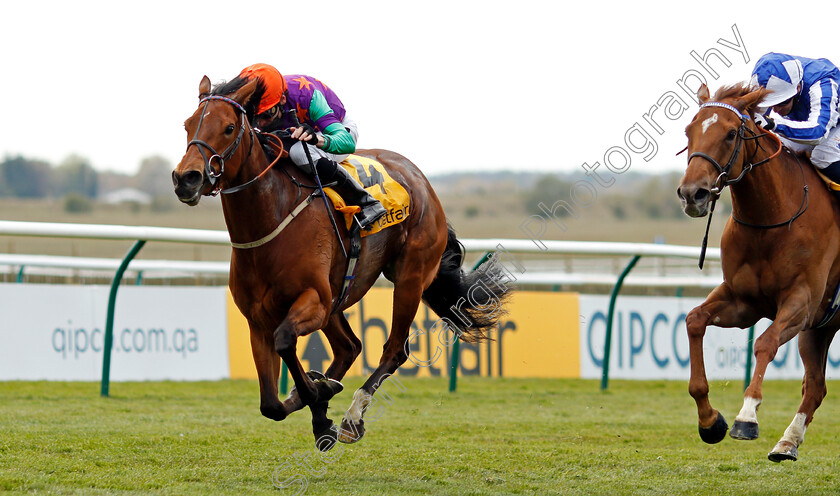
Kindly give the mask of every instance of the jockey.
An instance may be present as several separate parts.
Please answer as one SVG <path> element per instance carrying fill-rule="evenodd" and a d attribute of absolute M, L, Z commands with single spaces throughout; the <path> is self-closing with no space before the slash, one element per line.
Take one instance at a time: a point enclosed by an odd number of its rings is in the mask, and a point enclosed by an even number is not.
<path fill-rule="evenodd" d="M 337 182 L 333 187 L 348 204 L 360 206 L 361 212 L 355 216 L 363 229 L 371 225 L 386 213 L 385 208 L 375 199 L 342 167 L 337 164 L 354 152 L 358 133 L 356 123 L 348 117 L 342 103 L 334 92 L 316 78 L 303 75 L 282 75 L 275 67 L 265 64 L 254 64 L 242 70 L 238 77 L 248 80 L 255 78 L 259 81 L 255 94 L 261 96 L 251 121 L 253 125 L 266 132 L 291 129 L 291 138 L 297 140 L 289 149 L 289 156 L 293 163 L 304 171 L 314 175 L 304 149 L 308 147 L 312 161 L 322 183 Z"/>
<path fill-rule="evenodd" d="M 759 105 L 759 110 L 763 115 L 757 114 L 756 119 L 764 128 L 776 132 L 787 147 L 796 152 L 809 152 L 811 161 L 823 175 L 836 182 L 840 182 L 840 129 L 837 125 L 840 117 L 838 87 L 840 83 L 840 70 L 827 59 L 812 59 L 770 52 L 761 57 L 753 69 L 751 83 L 772 91 Z"/>

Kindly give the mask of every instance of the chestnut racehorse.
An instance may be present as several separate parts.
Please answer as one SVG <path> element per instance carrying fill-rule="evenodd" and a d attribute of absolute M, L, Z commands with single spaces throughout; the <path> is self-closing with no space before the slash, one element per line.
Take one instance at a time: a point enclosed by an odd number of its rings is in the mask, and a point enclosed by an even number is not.
<path fill-rule="evenodd" d="M 318 449 L 329 450 L 336 441 L 355 442 L 364 434 L 363 414 L 377 388 L 407 360 L 409 331 L 421 299 L 442 318 L 447 327 L 466 341 L 483 340 L 499 319 L 501 302 L 508 293 L 501 269 L 480 270 L 465 274 L 461 268 L 463 248 L 448 225 L 443 209 L 429 182 L 415 165 L 398 154 L 383 150 L 357 151 L 361 155 L 378 160 L 411 197 L 408 217 L 401 223 L 362 238 L 361 253 L 349 293 L 342 302 L 340 296 L 349 264 L 322 197 L 314 201 L 312 179 L 307 178 L 280 152 L 277 164 L 270 163 L 259 140 L 267 138 L 249 125 L 262 90 L 256 79 L 249 81 L 238 78 L 212 88 L 206 75 L 199 85 L 199 108 L 184 122 L 189 142 L 185 155 L 172 174 L 176 194 L 182 202 L 195 206 L 202 196 L 221 192 L 224 216 L 233 246 L 230 273 L 230 287 L 235 303 L 248 321 L 253 355 L 259 377 L 261 414 L 277 421 L 309 405 Z M 339 383 L 361 351 L 361 343 L 341 312 L 361 299 L 381 274 L 394 283 L 392 324 L 379 365 L 355 395 L 339 430 L 326 415 L 329 400 L 344 387 Z M 297 339 L 321 329 L 333 350 L 333 361 L 324 374 L 304 370 L 296 355 Z M 278 398 L 280 359 L 287 365 L 296 387 L 284 402 Z M 342 221 L 336 226 L 346 246 L 349 234 Z"/>
<path fill-rule="evenodd" d="M 709 444 L 723 440 L 728 427 L 723 417 L 709 402 L 703 355 L 703 339 L 707 325 L 748 328 L 764 317 L 774 322 L 754 343 L 756 365 L 739 414 L 735 417 L 730 436 L 736 439 L 757 439 L 758 433 L 757 410 L 762 401 L 762 383 L 767 368 L 780 346 L 798 335 L 799 350 L 805 370 L 802 389 L 802 401 L 790 425 L 768 456 L 773 461 L 796 460 L 806 430 L 826 393 L 825 374 L 828 349 L 840 322 L 830 311 L 840 277 L 838 254 L 840 250 L 840 208 L 807 159 L 784 149 L 776 135 L 759 128 L 753 122 L 756 107 L 767 94 L 766 90 L 739 84 L 719 89 L 712 102 L 704 85 L 698 93 L 702 106 L 686 129 L 689 155 L 687 169 L 678 189 L 685 213 L 692 217 L 705 216 L 724 187 L 731 186 L 732 212 L 721 238 L 723 283 L 711 292 L 703 303 L 688 314 L 686 321 L 690 352 L 691 373 L 689 391 L 697 403 L 700 437 Z"/>

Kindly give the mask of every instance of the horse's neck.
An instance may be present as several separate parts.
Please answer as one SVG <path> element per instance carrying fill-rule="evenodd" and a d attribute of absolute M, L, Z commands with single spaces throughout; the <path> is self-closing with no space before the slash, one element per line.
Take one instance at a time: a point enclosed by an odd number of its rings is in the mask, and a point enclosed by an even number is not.
<path fill-rule="evenodd" d="M 750 224 L 763 225 L 775 224 L 789 219 L 797 213 L 801 205 L 803 192 L 802 173 L 795 157 L 783 151 L 779 156 L 768 162 L 758 166 L 744 176 L 742 180 L 731 186 L 731 192 L 733 216 L 739 220 Z"/>
<path fill-rule="evenodd" d="M 295 200 L 294 186 L 286 175 L 276 171 L 269 172 L 244 189 L 230 194 L 222 194 L 222 204 L 226 225 L 232 241 L 238 243 L 250 242 L 261 238 L 276 228 L 283 219 L 295 207 L 289 203 Z M 261 174 L 268 166 L 268 162 L 260 152 L 259 157 L 244 167 L 235 184 L 241 184 Z"/>

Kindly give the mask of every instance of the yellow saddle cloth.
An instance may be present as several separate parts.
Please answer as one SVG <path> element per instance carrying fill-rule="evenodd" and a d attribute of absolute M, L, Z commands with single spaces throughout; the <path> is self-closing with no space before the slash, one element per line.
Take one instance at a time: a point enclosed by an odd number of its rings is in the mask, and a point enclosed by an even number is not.
<path fill-rule="evenodd" d="M 407 218 L 409 214 L 410 197 L 404 187 L 393 179 L 387 172 L 382 164 L 373 159 L 356 155 L 351 155 L 340 164 L 355 179 L 375 198 L 382 203 L 387 213 L 367 229 L 361 232 L 362 237 L 378 232 L 385 228 L 398 224 Z M 335 209 L 343 214 L 348 229 L 352 226 L 353 216 L 361 210 L 358 206 L 348 205 L 333 188 L 325 188 L 324 191 L 334 204 Z"/>

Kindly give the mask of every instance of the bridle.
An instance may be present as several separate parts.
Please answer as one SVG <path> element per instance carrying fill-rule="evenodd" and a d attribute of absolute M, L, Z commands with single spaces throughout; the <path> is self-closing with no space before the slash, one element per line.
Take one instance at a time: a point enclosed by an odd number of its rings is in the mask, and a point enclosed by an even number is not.
<path fill-rule="evenodd" d="M 720 107 L 731 111 L 738 115 L 740 123 L 736 136 L 735 148 L 725 166 L 721 166 L 714 158 L 703 152 L 693 152 L 688 158 L 689 163 L 695 157 L 699 157 L 708 161 L 716 168 L 719 173 L 714 185 L 711 189 L 712 194 L 719 196 L 724 188 L 742 180 L 744 176 L 755 168 L 777 157 L 780 153 L 783 147 L 781 142 L 775 134 L 769 133 L 757 134 L 747 127 L 747 122 L 751 120 L 750 116 L 742 113 L 735 107 L 726 103 L 718 102 L 707 102 L 700 106 L 700 110 L 709 107 Z M 732 167 L 738 159 L 743 143 L 748 140 L 756 140 L 763 137 L 770 137 L 776 141 L 778 148 L 772 155 L 756 163 L 752 163 L 752 156 L 741 172 L 735 179 L 729 179 Z"/>
<path fill-rule="evenodd" d="M 218 100 L 231 104 L 239 112 L 241 119 L 239 131 L 233 142 L 220 154 L 207 142 L 195 138 L 188 142 L 187 150 L 191 146 L 196 145 L 204 161 L 205 169 L 205 183 L 209 183 L 212 189 L 204 195 L 215 196 L 219 193 L 229 194 L 241 191 L 251 185 L 267 174 L 281 158 L 285 156 L 282 140 L 276 135 L 269 133 L 264 133 L 250 126 L 245 109 L 237 102 L 227 97 L 212 95 L 201 99 L 198 105 L 205 104 L 194 136 L 198 135 L 206 113 L 207 106 L 211 100 Z M 224 173 L 225 162 L 230 159 L 239 147 L 246 128 L 248 128 L 250 136 L 250 145 L 248 153 L 242 162 L 247 162 L 253 150 L 253 146 L 257 135 L 265 137 L 265 144 L 274 149 L 276 157 L 263 171 L 250 180 L 237 186 L 221 189 L 221 177 Z M 290 223 L 297 216 L 312 202 L 317 195 L 317 190 L 295 206 L 271 233 L 255 241 L 243 243 L 231 242 L 231 247 L 239 249 L 252 249 L 266 244 L 278 236 Z M 298 196 L 302 187 L 310 187 L 297 181 L 285 168 L 284 171 L 298 187 Z M 218 173 L 213 165 L 214 161 L 218 162 L 219 168 Z M 210 153 L 209 158 L 205 151 Z"/>
<path fill-rule="evenodd" d="M 726 165 L 722 166 L 711 156 L 702 152 L 694 152 L 689 155 L 688 160 L 689 164 L 694 157 L 699 157 L 708 161 L 715 167 L 719 174 L 710 191 L 713 195 L 705 234 L 702 244 L 699 265 L 702 270 L 708 239 L 708 234 L 715 205 L 725 187 L 739 182 L 750 172 L 755 168 L 772 160 L 780 154 L 784 147 L 779 138 L 774 133 L 768 132 L 760 134 L 754 132 L 747 126 L 747 122 L 752 120 L 751 117 L 730 104 L 719 102 L 708 102 L 700 105 L 700 110 L 709 107 L 717 107 L 727 109 L 739 116 L 740 124 L 736 136 L 735 146 Z M 761 145 L 756 142 L 756 146 L 752 155 L 737 177 L 730 179 L 731 170 L 740 155 L 743 144 L 748 140 L 757 140 L 763 137 L 768 137 L 776 141 L 778 148 L 769 156 L 753 164 L 752 159 L 757 152 Z M 741 220 L 732 215 L 733 221 L 748 227 L 763 229 L 770 229 L 792 224 L 792 222 L 804 213 L 808 205 L 808 188 L 802 164 L 797 157 L 797 162 L 802 173 L 804 193 L 802 203 L 797 213 L 786 221 L 773 224 L 753 224 Z"/>
<path fill-rule="evenodd" d="M 233 142 L 221 153 L 217 152 L 211 145 L 202 140 L 195 138 L 188 142 L 187 150 L 191 146 L 196 145 L 204 161 L 205 171 L 205 181 L 213 188 L 205 195 L 214 196 L 220 194 L 231 194 L 242 190 L 253 184 L 268 172 L 282 155 L 282 142 L 277 153 L 277 158 L 261 173 L 245 183 L 222 190 L 220 178 L 224 173 L 225 162 L 231 158 L 237 150 L 247 127 L 251 138 L 248 153 L 243 162 L 247 161 L 251 154 L 256 140 L 255 131 L 248 122 L 246 110 L 236 101 L 223 96 L 211 95 L 201 99 L 199 105 L 204 104 L 196 131 L 194 136 L 198 136 L 204 118 L 207 114 L 206 110 L 211 100 L 218 100 L 231 104 L 241 117 L 237 135 Z M 218 172 L 213 165 L 214 161 L 218 162 Z M 276 148 L 278 144 L 272 144 Z"/>

